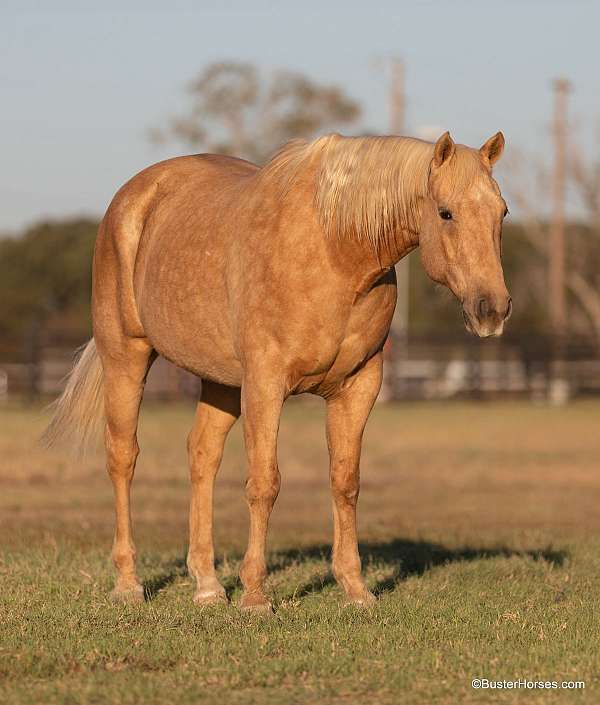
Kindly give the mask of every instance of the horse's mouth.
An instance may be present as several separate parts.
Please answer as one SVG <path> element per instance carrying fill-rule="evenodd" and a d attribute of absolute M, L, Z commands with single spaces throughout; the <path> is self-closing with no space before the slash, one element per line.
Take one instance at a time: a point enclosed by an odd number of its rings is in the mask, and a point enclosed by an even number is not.
<path fill-rule="evenodd" d="M 462 312 L 463 318 L 467 331 L 479 338 L 498 337 L 502 335 L 504 328 L 504 320 L 495 323 L 495 325 L 492 329 L 488 321 L 481 322 L 471 317 L 463 307 Z"/>

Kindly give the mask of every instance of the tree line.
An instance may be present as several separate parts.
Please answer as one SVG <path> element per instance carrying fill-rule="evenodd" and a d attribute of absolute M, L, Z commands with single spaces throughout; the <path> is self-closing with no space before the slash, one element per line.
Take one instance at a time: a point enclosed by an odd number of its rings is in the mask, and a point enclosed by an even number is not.
<path fill-rule="evenodd" d="M 19 236 L 0 239 L 0 340 L 0 356 L 16 359 L 26 358 L 32 344 L 74 346 L 91 336 L 90 302 L 91 290 L 91 265 L 98 224 L 96 220 L 79 218 L 45 222 L 32 226 Z M 507 282 L 515 303 L 513 317 L 509 325 L 510 334 L 522 336 L 545 336 L 551 332 L 546 302 L 545 267 L 523 224 L 507 222 L 504 227 L 503 242 L 503 261 Z M 455 336 L 461 328 L 460 309 L 447 290 L 432 283 L 417 263 L 411 267 L 409 333 L 420 336 Z M 585 310 L 578 306 L 575 297 L 570 297 L 571 331 L 582 336 L 590 333 L 590 324 Z M 573 242 L 593 238 L 588 229 L 580 225 L 570 225 L 569 232 Z M 418 250 L 410 256 L 418 261 Z"/>

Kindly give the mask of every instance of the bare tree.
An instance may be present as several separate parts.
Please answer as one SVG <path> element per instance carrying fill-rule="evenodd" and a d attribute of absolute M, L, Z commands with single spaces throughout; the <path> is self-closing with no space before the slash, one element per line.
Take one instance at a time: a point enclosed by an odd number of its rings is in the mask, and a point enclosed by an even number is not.
<path fill-rule="evenodd" d="M 594 329 L 600 347 L 600 153 L 587 162 L 583 159 L 581 151 L 575 146 L 569 168 L 570 180 L 584 210 L 586 227 L 575 231 L 572 249 L 573 266 L 568 278 L 571 290 L 585 311 Z"/>
<path fill-rule="evenodd" d="M 310 137 L 323 130 L 337 128 L 354 122 L 359 118 L 361 111 L 359 104 L 338 87 L 321 85 L 298 73 L 280 70 L 263 80 L 252 64 L 228 61 L 209 65 L 189 86 L 191 105 L 186 114 L 171 119 L 166 128 L 151 130 L 151 138 L 156 141 L 177 140 L 191 147 L 243 157 L 260 163 L 280 145 L 294 137 Z"/>
<path fill-rule="evenodd" d="M 600 157 L 583 158 L 581 151 L 571 144 L 567 166 L 567 180 L 570 191 L 578 197 L 582 215 L 579 222 L 571 222 L 567 227 L 565 283 L 568 295 L 568 332 L 584 334 L 589 333 L 590 327 L 600 349 Z M 551 181 L 547 166 L 530 163 L 526 168 L 523 159 L 513 159 L 510 169 L 512 174 L 508 186 L 510 201 L 519 209 L 523 222 L 526 236 L 538 254 L 537 267 L 535 262 L 531 262 L 532 274 L 530 282 L 540 303 L 548 304 L 548 276 L 539 277 L 540 271 L 546 274 L 549 268 L 548 247 L 550 229 L 546 214 L 538 205 L 548 203 L 547 195 Z"/>

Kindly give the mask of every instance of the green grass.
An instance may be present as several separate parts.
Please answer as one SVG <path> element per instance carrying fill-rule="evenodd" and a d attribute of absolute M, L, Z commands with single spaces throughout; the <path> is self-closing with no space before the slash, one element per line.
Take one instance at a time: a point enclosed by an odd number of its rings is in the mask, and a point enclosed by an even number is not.
<path fill-rule="evenodd" d="M 112 526 L 111 492 L 98 454 L 81 466 L 60 453 L 43 454 L 33 443 L 44 422 L 38 412 L 8 406 L 0 412 L 0 503 L 2 538 L 0 617 L 0 703 L 7 703 L 359 703 L 598 703 L 600 660 L 598 607 L 600 562 L 600 403 L 579 403 L 560 410 L 521 404 L 431 404 L 376 407 L 365 441 L 360 517 L 363 562 L 369 585 L 380 596 L 376 607 L 366 611 L 344 606 L 328 564 L 331 532 L 322 407 L 311 402 L 288 407 L 282 426 L 280 449 L 283 488 L 272 520 L 269 589 L 276 608 L 271 618 L 241 614 L 235 605 L 240 593 L 237 571 L 245 542 L 247 522 L 243 498 L 244 467 L 240 428 L 232 434 L 217 487 L 216 523 L 218 571 L 233 604 L 199 610 L 192 602 L 193 587 L 185 569 L 187 490 L 184 441 L 194 411 L 189 407 L 150 407 L 143 415 L 140 436 L 141 454 L 134 488 L 134 525 L 147 600 L 143 605 L 116 606 L 107 599 L 113 576 L 108 556 Z M 475 679 L 585 680 L 584 691 L 472 690 L 470 680 Z"/>

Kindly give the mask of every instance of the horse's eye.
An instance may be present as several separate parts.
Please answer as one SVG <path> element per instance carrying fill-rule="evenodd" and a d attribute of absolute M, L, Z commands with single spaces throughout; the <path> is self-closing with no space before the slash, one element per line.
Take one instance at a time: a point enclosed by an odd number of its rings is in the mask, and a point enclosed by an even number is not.
<path fill-rule="evenodd" d="M 444 208 L 440 208 L 438 211 L 440 217 L 444 220 L 451 220 L 452 218 L 452 214 L 449 210 Z"/>

